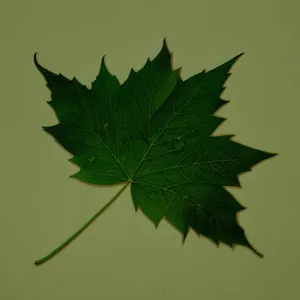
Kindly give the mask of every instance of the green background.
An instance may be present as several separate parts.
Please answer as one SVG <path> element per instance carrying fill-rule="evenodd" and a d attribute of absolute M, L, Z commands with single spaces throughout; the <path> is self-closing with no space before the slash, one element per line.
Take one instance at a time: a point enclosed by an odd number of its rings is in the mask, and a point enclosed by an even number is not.
<path fill-rule="evenodd" d="M 241 1 L 228 0 L 184 1 L 159 0 L 95 1 L 80 1 L 2 0 L 0 8 L 0 32 L 1 36 L 0 59 L 1 72 L 0 85 L 1 186 L 0 203 L 0 299 L 9 300 L 126 299 L 134 300 L 167 299 L 295 300 L 300 298 L 299 182 L 299 133 L 298 126 L 300 104 L 299 85 L 300 54 L 299 31 L 300 25 L 298 1 L 287 0 Z M 32 264 L 67 238 L 113 196 L 119 188 L 96 188 L 69 178 L 78 169 L 66 160 L 72 157 L 41 129 L 42 125 L 48 126 L 57 123 L 54 113 L 46 103 L 50 96 L 44 80 L 33 64 L 33 55 L 37 50 L 39 62 L 48 69 L 72 77 L 89 86 L 97 74 L 102 56 L 106 54 L 107 67 L 123 82 L 128 77 L 130 67 L 140 69 L 148 57 L 153 58 L 160 51 L 164 36 L 173 55 L 174 68 L 183 67 L 181 75 L 185 79 L 205 69 L 215 68 L 241 52 L 246 53 L 234 66 L 223 97 L 232 101 L 219 111 L 217 115 L 228 118 L 215 133 L 236 134 L 235 140 L 265 151 L 279 152 L 279 156 L 264 162 L 240 178 L 243 189 L 229 189 L 247 209 L 238 217 L 250 241 L 266 258 L 260 259 L 245 248 L 238 247 L 233 251 L 224 245 L 218 248 L 206 239 L 190 233 L 183 247 L 181 243 L 181 235 L 163 220 L 157 231 L 141 211 L 135 214 L 129 188 L 108 211 L 63 252 L 44 265 L 37 267 Z"/>

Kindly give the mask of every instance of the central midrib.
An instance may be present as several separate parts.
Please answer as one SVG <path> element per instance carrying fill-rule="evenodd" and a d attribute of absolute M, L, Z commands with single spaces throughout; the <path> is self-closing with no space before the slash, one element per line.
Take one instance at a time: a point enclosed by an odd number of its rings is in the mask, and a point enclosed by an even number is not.
<path fill-rule="evenodd" d="M 179 111 L 175 113 L 173 117 L 167 122 L 165 126 L 161 132 L 154 141 L 155 142 L 151 143 L 148 149 L 144 155 L 142 159 L 138 165 L 136 169 L 133 173 L 133 174 L 130 179 L 131 182 L 134 181 L 133 179 L 135 175 L 144 161 L 145 159 L 152 147 L 161 136 L 164 132 L 168 126 L 173 120 L 188 104 L 198 93 L 199 91 L 198 89 L 197 91 L 183 106 Z"/>

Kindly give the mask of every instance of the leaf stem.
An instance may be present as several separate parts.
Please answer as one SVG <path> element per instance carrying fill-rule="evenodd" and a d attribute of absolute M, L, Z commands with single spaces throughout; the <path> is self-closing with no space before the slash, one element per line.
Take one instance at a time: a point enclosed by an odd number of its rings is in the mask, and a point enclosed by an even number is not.
<path fill-rule="evenodd" d="M 44 257 L 34 262 L 35 265 L 40 265 L 44 263 L 56 255 L 68 245 L 84 231 L 91 223 L 109 207 L 118 197 L 127 187 L 131 182 L 132 181 L 128 181 L 116 194 L 107 204 L 103 207 L 91 218 L 76 232 L 71 236 L 63 243 L 54 250 Z"/>

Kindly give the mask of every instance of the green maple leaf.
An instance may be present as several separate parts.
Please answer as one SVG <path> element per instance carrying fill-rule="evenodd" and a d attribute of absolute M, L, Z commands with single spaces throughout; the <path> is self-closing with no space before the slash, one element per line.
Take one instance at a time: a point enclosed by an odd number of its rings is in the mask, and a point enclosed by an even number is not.
<path fill-rule="evenodd" d="M 47 70 L 38 63 L 35 55 L 35 64 L 44 77 L 51 92 L 51 101 L 48 102 L 55 112 L 59 121 L 57 125 L 42 128 L 47 132 L 73 156 L 70 161 L 79 167 L 79 172 L 71 176 L 85 182 L 97 185 L 108 185 L 123 184 L 121 190 L 77 232 L 51 253 L 35 263 L 39 265 L 58 253 L 62 248 L 68 244 L 108 207 L 112 204 L 127 186 L 131 184 L 131 193 L 135 209 L 140 208 L 144 213 L 156 226 L 164 218 L 182 233 L 184 241 L 190 228 L 200 235 L 206 236 L 217 245 L 223 243 L 230 246 L 241 245 L 248 247 L 261 257 L 263 256 L 251 246 L 237 220 L 237 213 L 244 209 L 225 188 L 232 186 L 240 187 L 238 176 L 242 173 L 250 171 L 255 164 L 276 155 L 245 146 L 232 140 L 232 135 L 218 136 L 211 135 L 224 120 L 213 114 L 228 101 L 220 99 L 232 66 L 241 55 L 235 57 L 224 64 L 208 72 L 204 71 L 184 81 L 179 76 L 180 69 L 173 70 L 171 63 L 171 55 L 164 40 L 163 48 L 152 61 L 148 60 L 142 69 L 137 72 L 132 69 L 127 80 L 121 86 L 116 77 L 108 72 L 103 57 L 99 74 L 90 89 L 82 85 L 74 78 L 70 80 Z"/>

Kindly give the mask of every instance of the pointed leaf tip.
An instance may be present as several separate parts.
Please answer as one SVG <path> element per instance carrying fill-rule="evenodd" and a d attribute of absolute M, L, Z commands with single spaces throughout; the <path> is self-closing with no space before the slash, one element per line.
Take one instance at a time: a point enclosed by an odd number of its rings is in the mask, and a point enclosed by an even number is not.
<path fill-rule="evenodd" d="M 163 46 L 166 47 L 167 47 L 167 38 L 165 36 L 163 39 Z"/>
<path fill-rule="evenodd" d="M 130 68 L 129 77 L 137 73 L 136 72 L 133 68 Z"/>
<path fill-rule="evenodd" d="M 248 248 L 260 258 L 264 258 L 264 255 L 256 250 L 254 247 L 249 244 L 248 247 Z"/>
<path fill-rule="evenodd" d="M 269 151 L 268 156 L 269 154 L 269 158 L 275 157 L 279 155 L 279 153 L 274 152 L 276 153 L 270 153 Z"/>
<path fill-rule="evenodd" d="M 41 67 L 37 60 L 37 52 L 35 52 L 34 55 L 34 63 L 37 68 L 40 69 Z"/>
<path fill-rule="evenodd" d="M 106 55 L 104 55 L 101 60 L 100 72 L 99 73 L 105 72 L 103 73 L 108 73 L 108 70 L 106 64 Z"/>
<path fill-rule="evenodd" d="M 232 58 L 228 63 L 232 65 L 231 66 L 237 62 L 238 60 L 239 59 L 246 53 L 244 52 L 241 53 Z"/>
<path fill-rule="evenodd" d="M 169 50 L 168 46 L 167 45 L 166 38 L 163 39 L 163 44 L 161 49 L 154 59 L 153 58 L 152 62 L 159 62 L 163 64 L 167 62 L 167 64 L 171 65 L 171 58 L 172 54 Z"/>
<path fill-rule="evenodd" d="M 161 51 L 161 53 L 167 53 L 169 56 L 171 53 L 169 50 L 167 42 L 167 38 L 165 37 L 164 36 L 162 48 Z"/>
<path fill-rule="evenodd" d="M 44 77 L 48 84 L 52 81 L 51 80 L 57 76 L 58 75 L 46 69 L 40 65 L 37 59 L 37 53 L 38 52 L 34 53 L 34 63 L 37 68 Z"/>
<path fill-rule="evenodd" d="M 101 66 L 105 66 L 106 68 L 106 55 L 103 55 L 101 62 Z"/>
<path fill-rule="evenodd" d="M 245 56 L 245 52 L 243 52 L 239 54 L 235 57 L 237 59 L 243 56 L 244 54 Z"/>
<path fill-rule="evenodd" d="M 42 74 L 46 74 L 44 73 L 48 71 L 40 65 L 37 59 L 37 52 L 35 52 L 34 55 L 34 63 L 35 65 Z"/>
<path fill-rule="evenodd" d="M 244 53 L 245 52 L 241 53 L 232 58 L 223 64 L 216 68 L 216 69 L 220 68 L 224 68 L 228 70 L 228 75 L 231 75 L 230 70 L 233 66 L 244 54 Z"/>

